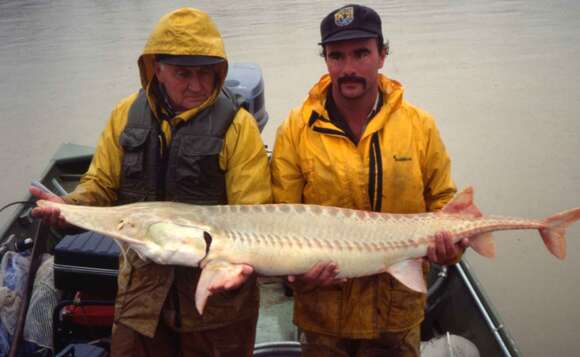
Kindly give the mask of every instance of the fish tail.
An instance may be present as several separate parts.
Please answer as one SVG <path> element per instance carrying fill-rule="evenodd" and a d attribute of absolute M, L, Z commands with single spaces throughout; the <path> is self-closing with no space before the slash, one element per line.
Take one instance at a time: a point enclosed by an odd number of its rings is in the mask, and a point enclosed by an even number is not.
<path fill-rule="evenodd" d="M 546 226 L 540 229 L 540 234 L 548 250 L 555 256 L 560 259 L 564 259 L 566 255 L 566 241 L 565 237 L 567 228 L 576 221 L 580 219 L 580 208 L 577 208 L 562 212 L 546 218 L 543 222 Z"/>

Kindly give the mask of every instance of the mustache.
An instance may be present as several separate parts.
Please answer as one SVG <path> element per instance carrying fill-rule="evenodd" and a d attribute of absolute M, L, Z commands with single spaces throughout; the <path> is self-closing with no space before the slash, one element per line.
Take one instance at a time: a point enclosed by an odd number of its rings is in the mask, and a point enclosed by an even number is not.
<path fill-rule="evenodd" d="M 362 86 L 366 86 L 366 79 L 362 77 L 354 76 L 345 76 L 338 79 L 338 84 L 341 85 L 347 83 L 358 83 L 364 85 Z"/>

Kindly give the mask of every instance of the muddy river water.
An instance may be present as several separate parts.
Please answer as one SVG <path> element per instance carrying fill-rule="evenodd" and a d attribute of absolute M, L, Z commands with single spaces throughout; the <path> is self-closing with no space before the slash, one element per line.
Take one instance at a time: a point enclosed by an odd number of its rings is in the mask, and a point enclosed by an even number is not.
<path fill-rule="evenodd" d="M 392 52 L 382 72 L 406 85 L 406 98 L 434 115 L 453 162 L 453 173 L 459 187 L 474 185 L 477 203 L 484 213 L 539 218 L 580 204 L 580 2 L 569 0 L 521 0 L 401 1 L 364 1 L 382 15 L 384 33 L 391 43 Z M 116 101 L 138 89 L 139 83 L 136 61 L 150 30 L 161 15 L 180 6 L 196 6 L 211 14 L 223 33 L 230 62 L 256 62 L 262 69 L 266 87 L 266 104 L 270 120 L 263 132 L 265 142 L 271 147 L 276 129 L 292 107 L 299 105 L 312 84 L 326 71 L 319 54 L 319 22 L 325 14 L 343 3 L 334 1 L 224 1 L 0 0 L 0 204 L 24 198 L 29 181 L 38 177 L 62 142 L 94 146 Z M 468 260 L 521 352 L 527 356 L 577 356 L 580 324 L 580 223 L 570 229 L 567 261 L 558 261 L 547 253 L 536 231 L 496 233 L 497 259 L 489 260 L 468 252 Z M 10 214 L 1 213 L 0 224 Z"/>

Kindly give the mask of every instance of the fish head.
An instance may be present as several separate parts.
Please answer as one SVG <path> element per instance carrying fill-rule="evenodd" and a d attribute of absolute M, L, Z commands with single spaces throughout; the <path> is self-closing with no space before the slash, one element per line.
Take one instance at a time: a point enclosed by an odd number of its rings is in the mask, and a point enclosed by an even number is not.
<path fill-rule="evenodd" d="M 211 235 L 216 229 L 211 226 L 202 224 L 203 216 L 200 220 L 188 219 L 180 219 L 175 212 L 183 207 L 175 207 L 166 203 L 138 203 L 124 206 L 100 207 L 81 206 L 45 201 L 37 201 L 38 206 L 58 208 L 67 222 L 76 226 L 104 234 L 121 243 L 125 243 L 142 257 L 150 259 L 160 264 L 198 266 L 208 254 L 212 240 Z"/>

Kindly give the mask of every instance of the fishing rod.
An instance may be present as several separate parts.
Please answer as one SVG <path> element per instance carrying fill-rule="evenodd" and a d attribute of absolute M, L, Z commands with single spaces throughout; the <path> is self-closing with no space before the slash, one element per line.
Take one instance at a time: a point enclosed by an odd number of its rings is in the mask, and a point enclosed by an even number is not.
<path fill-rule="evenodd" d="M 29 272 L 26 278 L 26 287 L 23 294 L 18 312 L 17 324 L 13 333 L 11 347 L 7 357 L 16 357 L 21 343 L 23 331 L 30 299 L 36 274 L 42 260 L 42 256 L 46 249 L 46 244 L 43 244 L 43 239 L 48 233 L 48 226 L 40 220 L 35 220 L 34 234 L 33 239 L 33 245 L 31 259 L 29 267 Z"/>

